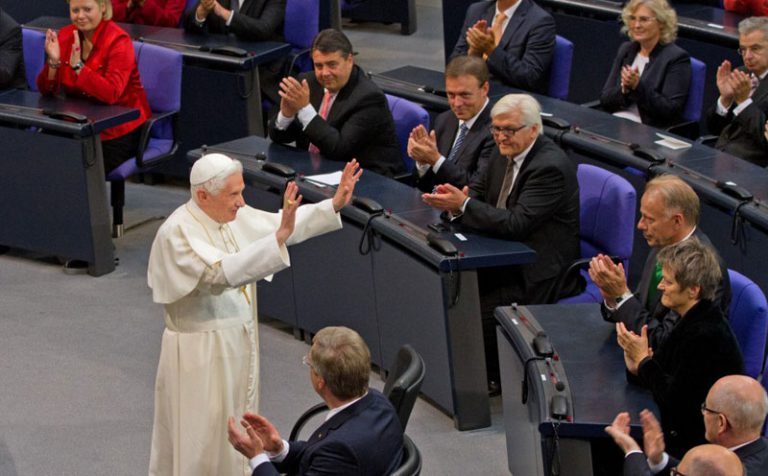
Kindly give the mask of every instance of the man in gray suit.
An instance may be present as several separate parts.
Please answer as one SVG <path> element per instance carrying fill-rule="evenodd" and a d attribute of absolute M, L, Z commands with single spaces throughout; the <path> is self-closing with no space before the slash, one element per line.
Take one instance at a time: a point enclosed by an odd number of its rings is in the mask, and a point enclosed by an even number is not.
<path fill-rule="evenodd" d="M 763 133 L 768 111 L 768 82 L 765 78 L 768 74 L 768 17 L 751 17 L 739 22 L 739 52 L 744 62 L 744 68 L 732 69 L 731 63 L 726 60 L 717 69 L 717 85 L 720 95 L 717 102 L 708 112 L 707 124 L 710 132 L 719 136 L 715 147 L 763 167 L 768 166 L 768 143 Z"/>
<path fill-rule="evenodd" d="M 471 56 L 459 56 L 450 61 L 446 68 L 445 77 L 445 86 L 450 109 L 437 116 L 434 130 L 429 134 L 421 124 L 412 130 L 408 143 L 408 154 L 417 163 L 414 172 L 415 183 L 420 190 L 430 193 L 437 184 L 450 183 L 459 188 L 469 184 L 475 177 L 483 173 L 488 164 L 489 158 L 495 146 L 490 130 L 490 106 L 488 98 L 489 82 L 489 73 L 484 61 L 479 58 Z"/>

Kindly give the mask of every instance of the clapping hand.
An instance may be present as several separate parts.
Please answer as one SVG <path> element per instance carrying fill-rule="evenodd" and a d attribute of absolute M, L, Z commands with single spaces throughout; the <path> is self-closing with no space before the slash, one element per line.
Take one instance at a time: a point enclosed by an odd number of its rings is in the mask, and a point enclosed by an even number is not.
<path fill-rule="evenodd" d="M 429 205 L 439 209 L 445 210 L 455 215 L 461 213 L 461 207 L 465 201 L 469 193 L 469 187 L 465 186 L 463 189 L 459 189 L 451 184 L 447 183 L 437 186 L 435 191 L 431 193 L 426 193 L 422 195 L 423 201 Z"/>
<path fill-rule="evenodd" d="M 422 164 L 434 165 L 440 159 L 440 154 L 437 148 L 435 131 L 427 132 L 423 125 L 418 125 L 410 132 L 407 149 L 408 155 L 415 161 Z"/>
<path fill-rule="evenodd" d="M 616 323 L 617 341 L 624 351 L 625 362 L 628 370 L 632 374 L 637 375 L 640 362 L 647 357 L 651 356 L 652 352 L 648 344 L 647 331 L 647 324 L 642 327 L 640 336 L 628 330 L 623 322 Z"/>
<path fill-rule="evenodd" d="M 310 95 L 308 82 L 305 79 L 300 82 L 296 79 L 292 77 L 284 77 L 280 83 L 280 90 L 278 93 L 281 98 L 280 106 L 283 117 L 294 117 L 298 111 L 310 103 L 309 99 Z"/>
<path fill-rule="evenodd" d="M 629 291 L 627 285 L 625 272 L 622 263 L 615 264 L 609 256 L 599 254 L 590 261 L 588 273 L 591 279 L 598 287 L 605 301 L 609 301 L 618 297 Z"/>
<path fill-rule="evenodd" d="M 345 165 L 340 182 L 338 186 L 335 194 L 332 200 L 334 209 L 337 212 L 349 203 L 353 194 L 355 186 L 363 172 L 355 158 L 353 159 Z"/>
<path fill-rule="evenodd" d="M 47 29 L 45 37 L 45 52 L 48 58 L 48 61 L 52 63 L 60 63 L 60 47 L 57 34 L 53 29 Z"/>
<path fill-rule="evenodd" d="M 625 94 L 635 89 L 639 82 L 640 76 L 638 68 L 633 68 L 629 65 L 623 65 L 621 72 L 621 84 L 622 92 Z"/>

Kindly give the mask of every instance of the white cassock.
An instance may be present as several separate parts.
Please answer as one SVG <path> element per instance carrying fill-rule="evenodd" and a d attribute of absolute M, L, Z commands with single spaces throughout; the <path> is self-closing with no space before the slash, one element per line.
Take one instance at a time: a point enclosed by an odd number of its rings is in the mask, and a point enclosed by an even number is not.
<path fill-rule="evenodd" d="M 247 460 L 228 444 L 227 417 L 239 418 L 245 411 L 258 412 L 259 378 L 256 291 L 254 283 L 290 265 L 287 247 L 278 245 L 275 235 L 280 223 L 281 213 L 269 213 L 246 206 L 240 209 L 234 221 L 223 226 L 209 217 L 191 200 L 176 210 L 159 229 L 152 246 L 148 269 L 148 282 L 155 302 L 163 304 L 166 328 L 163 335 L 155 389 L 155 409 L 149 475 L 177 476 L 241 476 L 250 474 Z M 295 229 L 287 244 L 293 244 L 342 227 L 330 199 L 316 204 L 300 206 L 297 211 Z"/>

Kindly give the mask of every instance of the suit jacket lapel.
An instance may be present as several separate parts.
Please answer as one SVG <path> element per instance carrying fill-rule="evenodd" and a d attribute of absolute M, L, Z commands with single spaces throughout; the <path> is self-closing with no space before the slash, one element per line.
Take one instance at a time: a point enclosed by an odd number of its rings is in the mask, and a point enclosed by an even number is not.
<path fill-rule="evenodd" d="M 509 21 L 505 29 L 498 47 L 505 47 L 510 42 L 512 37 L 517 29 L 520 28 L 524 21 L 530 6 L 527 2 L 527 0 L 520 0 L 521 3 Z"/>
<path fill-rule="evenodd" d="M 638 299 L 643 303 L 646 301 L 650 284 L 651 278 L 655 271 L 656 261 L 656 257 L 660 249 L 653 247 L 650 251 L 644 267 L 644 272 L 638 285 L 637 292 Z"/>
<path fill-rule="evenodd" d="M 536 155 L 541 147 L 542 142 L 537 138 L 534 145 L 524 159 L 515 177 L 510 194 L 507 198 L 507 208 L 509 208 L 516 203 L 520 191 L 517 185 L 526 170 L 531 162 L 533 157 Z"/>
<path fill-rule="evenodd" d="M 451 111 L 451 117 L 443 134 L 438 139 L 438 150 L 443 156 L 447 158 L 452 148 L 458 129 L 458 120 Z"/>

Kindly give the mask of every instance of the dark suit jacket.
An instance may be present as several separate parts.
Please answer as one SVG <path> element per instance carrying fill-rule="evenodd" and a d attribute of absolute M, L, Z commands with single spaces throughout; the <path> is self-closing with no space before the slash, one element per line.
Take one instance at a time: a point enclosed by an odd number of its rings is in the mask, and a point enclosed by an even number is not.
<path fill-rule="evenodd" d="M 508 87 L 518 88 L 533 92 L 546 93 L 548 89 L 549 76 L 555 43 L 555 22 L 551 15 L 530 0 L 521 0 L 521 3 L 510 20 L 503 34 L 499 45 L 487 59 L 487 65 L 491 74 L 493 83 L 497 81 Z M 450 58 L 468 54 L 469 47 L 466 38 L 466 31 L 481 19 L 485 19 L 490 27 L 495 16 L 496 1 L 481 1 L 468 7 L 461 33 Z M 497 91 L 493 84 L 490 90 Z"/>
<path fill-rule="evenodd" d="M 602 303 L 601 308 L 604 319 L 610 322 L 623 322 L 629 330 L 639 334 L 643 325 L 648 325 L 648 334 L 649 342 L 652 348 L 658 348 L 670 333 L 679 320 L 679 315 L 661 304 L 661 293 L 658 292 L 653 303 L 646 307 L 646 297 L 648 293 L 651 278 L 655 270 L 658 248 L 653 248 L 647 258 L 638 287 L 633 297 L 628 300 L 615 312 L 611 312 Z M 714 301 L 726 317 L 728 315 L 731 299 L 731 291 L 730 282 L 725 261 L 718 255 L 722 278 L 717 290 Z M 706 244 L 717 254 L 717 250 L 712 245 L 710 241 L 700 228 L 697 228 L 693 235 Z"/>
<path fill-rule="evenodd" d="M 269 135 L 273 141 L 285 144 L 295 141 L 298 148 L 307 149 L 310 142 L 318 147 L 324 158 L 339 161 L 348 161 L 355 157 L 363 168 L 387 176 L 392 176 L 404 171 L 404 165 L 399 148 L 392 116 L 383 92 L 356 64 L 347 83 L 339 92 L 329 111 L 327 119 L 323 120 L 319 114 L 303 129 L 297 118 L 285 131 L 278 130 L 273 123 L 278 111 L 275 112 L 269 126 Z M 307 72 L 298 77 L 299 81 L 307 79 L 310 90 L 310 102 L 319 112 L 325 90 L 316 79 L 314 72 Z"/>
<path fill-rule="evenodd" d="M 644 453 L 633 453 L 626 456 L 624 460 L 623 471 L 623 476 L 653 476 L 647 462 L 647 459 Z"/>
<path fill-rule="evenodd" d="M 500 192 L 508 159 L 500 154 L 496 147 L 493 152 L 486 173 L 476 178 L 470 186 L 470 199 L 460 220 L 463 225 L 498 237 L 522 242 L 534 249 L 538 255 L 535 264 L 487 269 L 496 279 L 483 279 L 484 282 L 493 282 L 505 291 L 504 301 L 525 304 L 533 304 L 546 302 L 552 286 L 563 270 L 579 257 L 579 188 L 576 176 L 576 166 L 556 144 L 542 134 L 536 141 L 520 167 L 514 186 L 507 200 L 507 210 L 495 207 Z M 572 295 L 580 289 L 578 275 L 564 287 L 562 296 Z"/>
<path fill-rule="evenodd" d="M 278 472 L 293 475 L 305 475 L 330 474 L 342 476 L 374 476 L 387 475 L 400 466 L 402 455 L 403 433 L 397 414 L 387 398 L 376 390 L 370 389 L 368 394 L 359 401 L 342 411 L 320 426 L 312 435 L 308 441 L 291 441 L 287 457 L 282 463 L 270 464 L 262 464 L 254 470 L 253 476 L 276 476 Z"/>
<path fill-rule="evenodd" d="M 0 89 L 21 88 L 26 87 L 22 45 L 22 34 L 19 25 L 7 14 L 0 9 Z"/>
<path fill-rule="evenodd" d="M 418 177 L 418 172 L 414 170 L 417 185 L 420 190 L 430 192 L 436 184 L 450 183 L 460 188 L 471 183 L 472 179 L 477 175 L 482 174 L 487 166 L 491 153 L 496 146 L 492 136 L 488 130 L 491 123 L 490 114 L 491 102 L 480 112 L 476 120 L 465 136 L 464 140 L 453 161 L 445 160 L 436 174 L 431 167 L 422 177 Z M 451 110 L 439 114 L 435 121 L 435 128 L 438 150 L 442 156 L 448 158 L 459 128 L 459 121 Z"/>
<path fill-rule="evenodd" d="M 252 41 L 263 41 L 270 40 L 283 41 L 283 28 L 285 13 L 286 0 L 245 0 L 239 12 L 235 14 L 229 27 L 224 20 L 212 13 L 208 15 L 202 26 L 198 26 L 195 18 L 196 6 L 184 15 L 184 26 L 187 31 L 201 33 L 233 33 L 239 38 Z M 230 9 L 231 2 L 237 0 L 218 0 L 224 8 Z"/>
<path fill-rule="evenodd" d="M 732 112 L 736 105 L 733 105 L 726 116 L 721 116 L 716 113 L 716 103 L 709 109 L 707 117 L 707 125 L 710 133 L 720 135 L 714 147 L 763 167 L 768 166 L 768 144 L 764 136 L 764 126 L 766 121 L 768 109 L 768 78 L 762 80 L 752 96 L 753 103 L 736 116 Z"/>
<path fill-rule="evenodd" d="M 768 440 L 765 438 L 760 438 L 750 443 L 733 451 L 739 458 L 742 463 L 746 476 L 763 475 L 768 474 Z M 658 474 L 664 476 L 668 475 L 671 469 L 679 464 L 678 458 L 670 457 L 669 462 L 665 468 Z"/>
<path fill-rule="evenodd" d="M 688 94 L 691 78 L 691 67 L 689 53 L 674 44 L 657 44 L 651 53 L 649 61 L 642 74 L 637 88 L 625 95 L 621 91 L 621 71 L 623 66 L 632 64 L 640 49 L 639 43 L 632 41 L 621 44 L 600 96 L 601 107 L 608 112 L 615 112 L 627 108 L 632 104 L 637 104 L 642 122 L 655 127 L 667 127 L 680 122 Z"/>
<path fill-rule="evenodd" d="M 669 454 L 680 457 L 693 446 L 706 443 L 703 419 L 700 410 L 700 404 L 704 401 L 711 386 L 721 377 L 734 374 L 743 374 L 744 368 L 740 349 L 729 325 L 719 308 L 709 301 L 702 300 L 687 312 L 672 330 L 667 338 L 659 347 L 655 348 L 653 358 L 645 359 L 639 366 L 638 375 L 644 386 L 650 389 L 659 408 L 666 447 Z"/>

